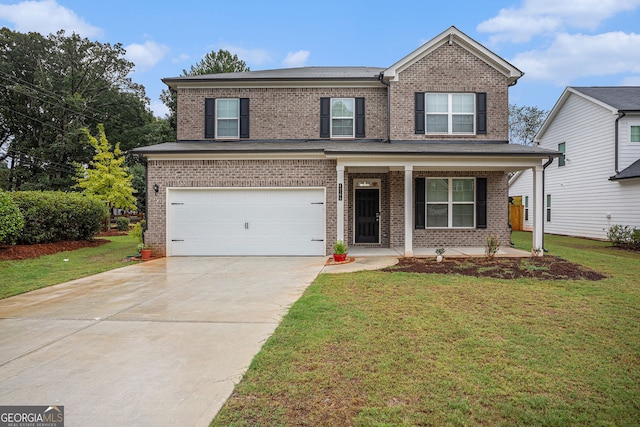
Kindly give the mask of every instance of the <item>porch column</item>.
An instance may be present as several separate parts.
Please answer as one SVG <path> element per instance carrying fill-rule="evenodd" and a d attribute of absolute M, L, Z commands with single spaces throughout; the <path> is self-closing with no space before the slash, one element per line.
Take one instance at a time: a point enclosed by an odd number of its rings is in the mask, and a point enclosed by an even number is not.
<path fill-rule="evenodd" d="M 344 241 L 344 170 L 345 170 L 343 165 L 338 165 L 336 169 L 337 169 L 337 210 L 336 225 L 337 229 L 336 240 L 340 240 Z"/>
<path fill-rule="evenodd" d="M 532 169 L 533 173 L 533 196 L 534 210 L 533 221 L 532 244 L 532 249 L 536 250 L 539 249 L 538 256 L 542 256 L 543 236 L 544 207 L 543 180 L 543 168 L 541 164 Z"/>
<path fill-rule="evenodd" d="M 413 187 L 413 181 L 412 177 L 413 167 L 412 165 L 405 165 L 404 202 L 404 240 L 405 244 L 404 253 L 405 257 L 413 257 L 413 221 L 412 217 L 413 207 L 412 201 Z"/>

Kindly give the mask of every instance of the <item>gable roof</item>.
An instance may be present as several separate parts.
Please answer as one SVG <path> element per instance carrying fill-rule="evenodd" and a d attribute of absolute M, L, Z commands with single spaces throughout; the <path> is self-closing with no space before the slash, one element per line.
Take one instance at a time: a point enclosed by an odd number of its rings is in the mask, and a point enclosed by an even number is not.
<path fill-rule="evenodd" d="M 418 48 L 384 71 L 384 78 L 390 80 L 397 81 L 399 73 L 411 65 L 429 54 L 439 47 L 446 43 L 452 44 L 454 43 L 460 46 L 505 75 L 509 84 L 512 85 L 516 83 L 518 79 L 525 74 L 514 66 L 468 36 L 454 26 L 451 27 Z"/>
<path fill-rule="evenodd" d="M 640 112 L 640 86 L 591 87 L 575 87 L 567 86 L 544 122 L 534 140 L 539 143 L 540 140 L 568 99 L 572 94 L 594 103 L 608 110 L 613 114 L 617 114 L 620 112 Z"/>

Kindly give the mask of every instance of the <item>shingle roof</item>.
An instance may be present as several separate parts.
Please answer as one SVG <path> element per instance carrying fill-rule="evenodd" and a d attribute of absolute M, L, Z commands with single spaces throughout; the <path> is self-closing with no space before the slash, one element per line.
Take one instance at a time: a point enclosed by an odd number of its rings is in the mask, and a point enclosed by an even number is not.
<path fill-rule="evenodd" d="M 620 86 L 616 87 L 570 87 L 573 89 L 585 95 L 598 100 L 620 111 L 640 111 L 640 86 Z"/>
<path fill-rule="evenodd" d="M 640 178 L 640 158 L 638 160 L 614 176 L 611 177 L 610 180 L 619 180 L 635 178 Z"/>
<path fill-rule="evenodd" d="M 148 154 L 215 153 L 221 154 L 236 153 L 320 153 L 338 155 L 358 154 L 373 155 L 417 155 L 458 156 L 529 156 L 538 157 L 557 156 L 559 152 L 540 148 L 536 146 L 527 146 L 516 144 L 508 144 L 503 141 L 475 142 L 454 141 L 432 141 L 428 142 L 402 141 L 390 143 L 375 141 L 343 141 L 312 140 L 304 141 L 281 140 L 257 141 L 220 142 L 199 141 L 195 142 L 178 142 L 166 143 L 133 149 L 131 153 Z"/>
<path fill-rule="evenodd" d="M 346 67 L 307 67 L 291 68 L 228 73 L 198 75 L 167 78 L 163 79 L 166 84 L 182 82 L 203 81 L 240 81 L 263 80 L 378 80 L 379 76 L 385 69 L 376 67 Z"/>

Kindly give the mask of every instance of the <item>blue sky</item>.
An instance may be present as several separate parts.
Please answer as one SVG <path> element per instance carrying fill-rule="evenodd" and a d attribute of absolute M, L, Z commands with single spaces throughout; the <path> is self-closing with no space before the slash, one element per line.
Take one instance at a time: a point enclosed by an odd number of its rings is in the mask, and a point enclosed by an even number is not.
<path fill-rule="evenodd" d="M 136 64 L 133 80 L 145 86 L 153 111 L 161 117 L 167 112 L 158 97 L 164 86 L 160 78 L 177 76 L 212 50 L 225 49 L 237 54 L 254 70 L 302 66 L 338 66 L 342 65 L 387 67 L 452 25 L 458 28 L 526 73 L 510 91 L 510 103 L 551 109 L 565 86 L 640 85 L 640 0 L 523 0 L 484 2 L 469 0 L 441 2 L 397 0 L 392 1 L 326 0 L 322 2 L 251 0 L 238 1 L 202 0 L 111 0 L 103 2 L 88 0 L 44 0 L 14 1 L 0 0 L 0 25 L 22 32 L 34 31 L 46 34 L 62 29 L 102 42 L 121 43 L 127 51 L 127 57 Z"/>

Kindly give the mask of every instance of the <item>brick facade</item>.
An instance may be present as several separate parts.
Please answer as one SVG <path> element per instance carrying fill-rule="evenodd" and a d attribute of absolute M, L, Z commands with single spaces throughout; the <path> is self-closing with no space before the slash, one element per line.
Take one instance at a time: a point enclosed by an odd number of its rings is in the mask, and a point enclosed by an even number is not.
<path fill-rule="evenodd" d="M 178 90 L 177 140 L 204 140 L 204 107 L 206 98 L 249 98 L 250 112 L 249 121 L 250 139 L 318 139 L 320 131 L 320 97 L 364 97 L 366 117 L 365 124 L 365 139 L 387 139 L 387 88 L 380 83 L 380 87 L 370 88 L 184 88 Z"/>

